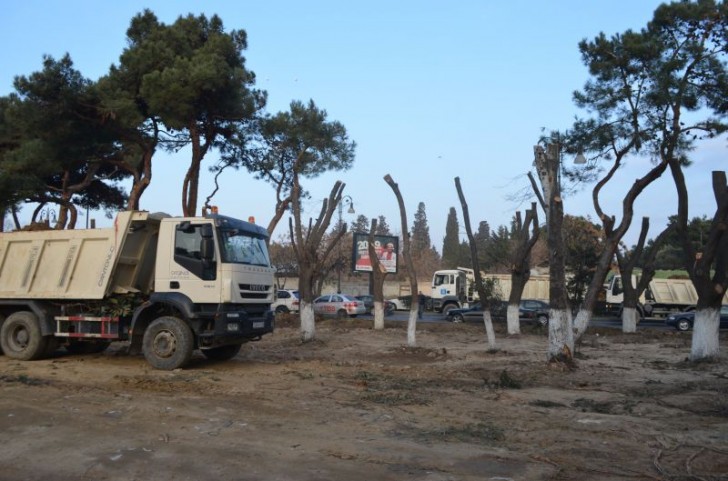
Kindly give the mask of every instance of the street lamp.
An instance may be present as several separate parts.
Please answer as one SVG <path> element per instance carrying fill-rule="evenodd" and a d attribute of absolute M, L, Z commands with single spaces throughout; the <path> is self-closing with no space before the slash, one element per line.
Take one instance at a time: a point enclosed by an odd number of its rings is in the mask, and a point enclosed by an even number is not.
<path fill-rule="evenodd" d="M 341 200 L 338 205 L 338 212 L 339 228 L 343 230 L 343 207 L 345 204 L 349 206 L 347 213 L 350 214 L 354 214 L 355 212 L 353 205 L 353 200 L 350 195 L 345 195 Z M 340 254 L 337 260 L 337 293 L 341 293 L 341 277 L 342 263 L 341 256 Z M 341 253 L 339 247 L 339 254 Z"/>

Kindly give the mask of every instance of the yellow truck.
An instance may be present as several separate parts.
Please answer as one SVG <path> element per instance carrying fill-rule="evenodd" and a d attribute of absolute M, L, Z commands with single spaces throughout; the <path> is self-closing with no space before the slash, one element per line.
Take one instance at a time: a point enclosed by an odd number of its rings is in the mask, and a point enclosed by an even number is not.
<path fill-rule="evenodd" d="M 252 223 L 216 214 L 185 218 L 139 211 L 118 213 L 112 227 L 100 229 L 0 232 L 0 346 L 4 354 L 12 359 L 31 360 L 46 357 L 62 346 L 72 353 L 102 352 L 113 341 L 126 341 L 131 353 L 141 351 L 153 368 L 169 370 L 185 366 L 197 348 L 209 359 L 226 360 L 236 356 L 244 342 L 257 340 L 274 330 L 274 317 L 270 307 L 275 295 L 274 270 L 271 266 L 267 248 L 268 235 L 265 229 Z"/>

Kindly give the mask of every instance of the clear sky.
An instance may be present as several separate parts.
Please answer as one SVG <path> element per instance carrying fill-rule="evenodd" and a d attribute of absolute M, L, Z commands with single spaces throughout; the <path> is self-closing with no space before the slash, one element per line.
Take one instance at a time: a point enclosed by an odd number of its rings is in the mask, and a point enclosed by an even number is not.
<path fill-rule="evenodd" d="M 419 202 L 425 202 L 432 243 L 441 250 L 449 208 L 456 207 L 463 237 L 465 228 L 453 178 L 460 176 L 474 226 L 486 219 L 493 228 L 509 222 L 516 209 L 528 208 L 507 198 L 528 185 L 525 173 L 532 168 L 533 148 L 543 130 L 568 129 L 578 111 L 572 103 L 572 92 L 582 87 L 588 76 L 578 51 L 578 41 L 604 32 L 609 35 L 646 26 L 659 0 L 446 1 L 416 0 L 354 2 L 282 0 L 250 1 L 125 0 L 118 2 L 80 1 L 3 0 L 0 34 L 0 95 L 11 93 L 13 78 L 40 70 L 44 53 L 58 58 L 69 52 L 78 71 L 94 80 L 105 74 L 126 46 L 125 33 L 132 17 L 147 7 L 168 25 L 182 14 L 219 14 L 227 30 L 244 29 L 248 34 L 247 67 L 257 73 L 257 87 L 269 92 L 268 112 L 286 110 L 291 100 L 313 100 L 335 120 L 342 122 L 358 145 L 353 169 L 326 175 L 304 184 L 315 199 L 306 206 L 313 217 L 336 180 L 343 180 L 356 212 L 369 218 L 384 215 L 396 234 L 401 232 L 397 202 L 383 176 L 391 173 L 404 195 L 409 227 Z M 275 199 L 273 188 L 243 171 L 227 173 L 213 202 L 227 215 L 243 218 L 253 215 L 264 226 L 272 216 Z M 141 201 L 142 209 L 181 214 L 181 186 L 190 155 L 184 152 L 171 156 L 160 153 L 155 157 L 153 182 Z M 725 139 L 696 149 L 693 166 L 686 170 L 691 205 L 690 216 L 715 213 L 709 171 L 727 169 Z M 654 233 L 676 209 L 675 190 L 668 175 L 650 187 L 636 205 L 636 227 L 642 214 L 651 216 Z M 605 193 L 604 202 L 607 211 L 618 215 L 623 193 L 649 165 L 646 159 L 632 159 Z M 589 188 L 565 199 L 566 213 L 594 216 Z M 205 163 L 199 195 L 202 202 L 214 187 L 207 169 L 217 158 L 211 154 Z M 288 224 L 284 219 L 273 236 L 280 237 Z M 634 227 L 626 239 L 632 243 L 637 237 Z M 345 221 L 353 221 L 356 216 L 345 213 Z"/>

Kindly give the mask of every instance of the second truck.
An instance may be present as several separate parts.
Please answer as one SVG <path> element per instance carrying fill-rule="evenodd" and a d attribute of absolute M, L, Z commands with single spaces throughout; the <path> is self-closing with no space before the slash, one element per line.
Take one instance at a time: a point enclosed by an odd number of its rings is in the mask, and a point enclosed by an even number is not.
<path fill-rule="evenodd" d="M 112 227 L 103 229 L 26 231 L 0 233 L 0 346 L 4 354 L 12 359 L 29 360 L 47 357 L 63 344 L 69 352 L 87 353 L 103 351 L 112 341 L 126 341 L 131 352 L 142 352 L 149 364 L 158 369 L 168 370 L 184 367 L 198 348 L 208 359 L 225 360 L 235 357 L 244 343 L 257 340 L 274 330 L 274 317 L 270 307 L 275 295 L 274 270 L 270 264 L 267 247 L 267 230 L 253 223 L 215 214 L 185 218 L 139 211 L 119 212 Z"/>

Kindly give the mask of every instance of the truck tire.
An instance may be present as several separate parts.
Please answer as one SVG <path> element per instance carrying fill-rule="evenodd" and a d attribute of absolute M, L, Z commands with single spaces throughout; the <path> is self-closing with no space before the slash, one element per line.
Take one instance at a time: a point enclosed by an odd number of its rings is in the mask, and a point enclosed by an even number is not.
<path fill-rule="evenodd" d="M 231 359 L 235 357 L 239 352 L 242 346 L 241 344 L 237 344 L 233 345 L 228 345 L 207 349 L 203 349 L 202 352 L 205 357 L 210 360 L 219 361 L 226 361 Z"/>
<path fill-rule="evenodd" d="M 34 360 L 39 359 L 47 354 L 46 350 L 48 339 L 42 336 L 41 330 L 37 316 L 33 313 L 29 311 L 19 311 L 12 314 L 4 321 L 0 330 L 0 345 L 5 355 L 13 359 L 22 360 Z"/>
<path fill-rule="evenodd" d="M 71 340 L 65 347 L 68 352 L 72 354 L 82 355 L 87 354 L 96 354 L 105 351 L 111 343 L 108 341 L 81 341 Z"/>
<path fill-rule="evenodd" d="M 191 360 L 194 344 L 194 336 L 188 325 L 181 319 L 170 316 L 163 316 L 152 322 L 144 333 L 142 349 L 147 362 L 156 369 L 165 370 L 172 370 L 183 367 Z"/>

